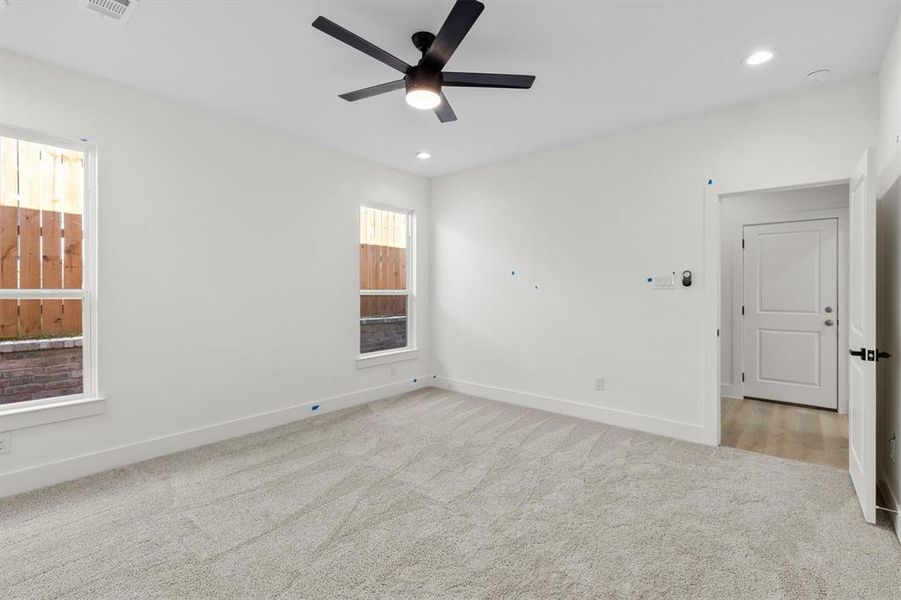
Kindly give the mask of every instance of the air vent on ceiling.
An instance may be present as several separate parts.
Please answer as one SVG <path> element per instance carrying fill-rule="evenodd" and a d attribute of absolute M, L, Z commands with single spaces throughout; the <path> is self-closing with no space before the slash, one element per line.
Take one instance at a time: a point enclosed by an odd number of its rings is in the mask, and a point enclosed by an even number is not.
<path fill-rule="evenodd" d="M 127 22 L 132 16 L 137 9 L 139 4 L 138 0 L 84 0 L 84 5 L 87 9 L 118 21 Z"/>

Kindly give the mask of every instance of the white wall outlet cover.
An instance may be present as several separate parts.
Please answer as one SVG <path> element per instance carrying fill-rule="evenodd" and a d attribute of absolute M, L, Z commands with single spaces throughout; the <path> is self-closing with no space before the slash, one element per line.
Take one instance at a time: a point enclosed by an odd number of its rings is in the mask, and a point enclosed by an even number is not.
<path fill-rule="evenodd" d="M 598 391 L 603 391 L 605 388 L 605 379 L 604 377 L 596 376 L 594 380 L 595 384 L 595 390 Z"/>
<path fill-rule="evenodd" d="M 11 449 L 11 432 L 7 432 L 0 434 L 0 454 L 8 453 Z"/>

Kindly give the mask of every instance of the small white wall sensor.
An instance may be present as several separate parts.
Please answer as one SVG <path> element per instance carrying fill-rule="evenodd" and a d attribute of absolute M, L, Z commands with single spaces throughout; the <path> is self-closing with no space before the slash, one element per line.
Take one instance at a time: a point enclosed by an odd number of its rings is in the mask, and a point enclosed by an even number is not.
<path fill-rule="evenodd" d="M 647 284 L 654 289 L 671 289 L 675 287 L 676 279 L 675 273 L 671 273 L 667 274 L 663 274 L 650 276 L 647 277 Z"/>

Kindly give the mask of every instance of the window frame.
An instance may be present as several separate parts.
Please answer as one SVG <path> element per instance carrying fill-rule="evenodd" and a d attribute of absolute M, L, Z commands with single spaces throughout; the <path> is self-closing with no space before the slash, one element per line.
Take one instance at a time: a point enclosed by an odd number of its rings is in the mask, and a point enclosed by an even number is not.
<path fill-rule="evenodd" d="M 85 139 L 72 140 L 6 124 L 0 122 L 0 136 L 82 152 L 84 156 L 83 250 L 82 285 L 81 289 L 0 289 L 0 299 L 79 299 L 82 303 L 83 393 L 31 400 L 0 405 L 0 432 L 98 414 L 105 411 L 105 402 L 98 392 L 98 361 L 97 340 L 98 324 L 97 301 L 97 264 L 98 254 L 97 231 L 97 145 Z"/>
<path fill-rule="evenodd" d="M 405 290 L 364 290 L 359 288 L 360 268 L 359 250 L 356 254 L 356 270 L 358 294 L 357 307 L 357 367 L 362 368 L 418 358 L 419 354 L 416 321 L 417 298 L 416 287 L 417 283 L 416 268 L 416 211 L 410 208 L 380 203 L 365 202 L 357 206 L 357 225 L 355 232 L 357 249 L 360 245 L 361 209 L 366 208 L 403 214 L 407 216 L 406 239 L 406 273 Z M 401 348 L 362 353 L 359 346 L 360 332 L 359 299 L 365 296 L 406 296 L 407 345 Z"/>

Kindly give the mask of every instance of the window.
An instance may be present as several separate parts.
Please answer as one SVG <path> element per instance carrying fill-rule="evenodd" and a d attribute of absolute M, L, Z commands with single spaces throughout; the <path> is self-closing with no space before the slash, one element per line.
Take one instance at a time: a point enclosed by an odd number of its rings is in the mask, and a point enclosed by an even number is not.
<path fill-rule="evenodd" d="M 410 257 L 413 240 L 413 213 L 409 211 L 363 206 L 360 210 L 360 355 L 375 355 L 415 348 L 412 321 L 414 297 L 412 292 L 414 279 Z"/>
<path fill-rule="evenodd" d="M 60 141 L 2 126 L 0 130 L 0 372 L 0 408 L 58 404 L 59 400 L 95 397 L 92 313 L 95 254 L 93 240 L 93 148 L 90 144 Z"/>

